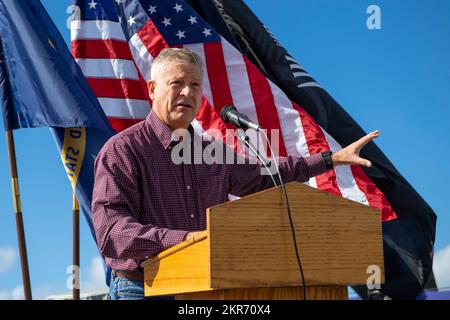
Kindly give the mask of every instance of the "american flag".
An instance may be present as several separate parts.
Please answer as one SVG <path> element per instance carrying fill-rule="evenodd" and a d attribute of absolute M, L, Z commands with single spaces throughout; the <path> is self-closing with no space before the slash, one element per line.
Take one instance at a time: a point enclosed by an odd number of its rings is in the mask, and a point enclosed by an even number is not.
<path fill-rule="evenodd" d="M 83 0 L 75 1 L 77 15 L 71 25 L 72 53 L 96 95 L 112 126 L 120 131 L 144 119 L 150 110 L 151 102 L 148 96 L 146 82 L 150 80 L 150 71 L 153 60 L 164 47 L 182 47 L 196 52 L 204 61 L 205 71 L 203 87 L 204 95 L 201 109 L 193 125 L 202 134 L 212 129 L 224 131 L 227 127 L 219 117 L 221 108 L 229 103 L 264 128 L 280 130 L 279 155 L 305 156 L 329 150 L 336 151 L 342 148 L 333 137 L 324 130 L 298 105 L 290 100 L 284 92 L 262 74 L 254 64 L 212 28 L 186 2 L 179 0 Z M 398 218 L 384 195 L 367 176 L 359 166 L 339 166 L 333 170 L 309 180 L 308 185 L 381 210 L 382 222 Z"/>

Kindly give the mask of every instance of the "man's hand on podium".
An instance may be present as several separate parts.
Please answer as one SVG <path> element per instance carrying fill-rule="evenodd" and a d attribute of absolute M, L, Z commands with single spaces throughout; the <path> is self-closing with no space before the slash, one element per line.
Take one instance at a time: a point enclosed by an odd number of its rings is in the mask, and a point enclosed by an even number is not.
<path fill-rule="evenodd" d="M 206 235 L 206 231 L 199 231 L 197 232 L 191 232 L 187 233 L 184 239 L 185 241 L 187 240 L 194 239 L 194 240 L 199 238 L 200 237 L 204 235 Z"/>
<path fill-rule="evenodd" d="M 372 164 L 369 160 L 359 157 L 360 150 L 368 143 L 379 136 L 380 134 L 378 130 L 377 130 L 370 133 L 358 140 L 346 147 L 332 154 L 332 159 L 334 167 L 341 165 L 353 165 L 355 164 L 367 167 L 371 167 Z"/>

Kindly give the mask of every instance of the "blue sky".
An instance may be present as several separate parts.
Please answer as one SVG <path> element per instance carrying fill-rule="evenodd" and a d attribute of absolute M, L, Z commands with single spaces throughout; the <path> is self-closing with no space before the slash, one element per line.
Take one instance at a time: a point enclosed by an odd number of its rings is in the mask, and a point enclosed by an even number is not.
<path fill-rule="evenodd" d="M 436 242 L 436 275 L 440 286 L 450 287 L 450 211 L 446 203 L 450 194 L 449 140 L 450 102 L 450 2 L 446 0 L 415 1 L 361 0 L 285 0 L 276 2 L 267 0 L 245 0 L 249 6 L 288 50 L 314 77 L 353 117 L 367 131 L 379 129 L 382 135 L 376 142 L 405 178 L 412 184 L 438 215 Z M 35 297 L 42 298 L 51 294 L 67 292 L 66 282 L 69 275 L 66 270 L 72 263 L 72 231 L 71 190 L 52 137 L 47 128 L 17 130 L 15 134 L 21 194 L 32 286 Z M 12 206 L 10 179 L 5 138 L 0 138 L 0 299 L 13 299 L 21 296 L 21 278 L 15 222 Z M 102 286 L 101 271 L 96 247 L 86 224 L 81 220 L 81 266 L 83 289 L 93 289 Z M 65 12 L 70 0 L 42 0 L 66 41 L 70 42 L 70 33 L 66 26 L 69 14 Z M 369 30 L 366 25 L 367 16 L 366 9 L 373 3 L 381 8 L 381 30 Z"/>

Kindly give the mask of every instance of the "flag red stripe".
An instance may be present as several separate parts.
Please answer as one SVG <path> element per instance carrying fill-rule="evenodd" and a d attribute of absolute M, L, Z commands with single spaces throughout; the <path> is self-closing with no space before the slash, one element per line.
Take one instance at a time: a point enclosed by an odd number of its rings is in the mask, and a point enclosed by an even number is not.
<path fill-rule="evenodd" d="M 204 43 L 205 58 L 205 62 L 212 94 L 214 107 L 219 114 L 224 105 L 233 104 L 233 100 L 229 84 L 225 62 L 221 43 Z"/>
<path fill-rule="evenodd" d="M 133 125 L 142 121 L 142 119 L 128 119 L 116 118 L 108 117 L 108 119 L 112 127 L 118 132 L 122 131 Z"/>
<path fill-rule="evenodd" d="M 300 107 L 296 104 L 292 103 L 293 107 L 298 111 L 300 117 L 308 148 L 310 154 L 315 154 L 331 150 L 330 148 L 324 134 L 318 124 Z M 334 170 L 330 170 L 323 174 L 316 176 L 317 186 L 318 189 L 324 190 L 339 196 L 342 196 L 341 192 L 338 186 L 336 174 Z"/>
<path fill-rule="evenodd" d="M 123 79 L 101 78 L 87 78 L 87 80 L 97 97 L 114 98 L 143 99 L 147 99 L 145 94 L 140 83 L 140 81 L 136 80 Z"/>
<path fill-rule="evenodd" d="M 137 34 L 146 48 L 153 58 L 156 58 L 161 50 L 165 48 L 170 47 L 169 46 L 154 24 L 152 20 L 149 20 L 145 25 L 145 26 L 138 31 Z"/>
<path fill-rule="evenodd" d="M 212 129 L 219 130 L 224 136 L 227 128 L 223 121 L 217 113 L 213 107 L 208 101 L 204 95 L 202 98 L 202 104 L 200 108 L 199 112 L 196 118 L 201 124 L 204 130 Z"/>
<path fill-rule="evenodd" d="M 278 129 L 280 133 L 279 138 L 279 156 L 288 156 L 284 142 L 278 113 L 271 88 L 266 77 L 253 65 L 253 63 L 244 56 L 244 60 L 246 65 L 250 86 L 256 110 L 259 125 L 264 128 L 271 129 Z M 272 143 L 271 130 L 268 130 L 267 133 L 269 138 Z M 270 156 L 269 150 L 266 155 Z"/>
<path fill-rule="evenodd" d="M 140 70 L 136 64 L 136 61 L 133 60 L 136 70 L 138 74 L 140 87 L 145 98 L 146 99 L 149 101 L 150 105 L 152 105 L 152 101 L 150 98 L 147 84 L 140 71 Z"/>
<path fill-rule="evenodd" d="M 224 143 L 232 141 L 232 146 L 237 151 L 237 138 L 235 137 L 231 140 L 227 141 L 226 135 L 232 131 L 226 131 L 231 127 L 224 122 L 214 108 L 208 101 L 204 95 L 202 98 L 202 104 L 198 114 L 196 118 L 199 122 L 204 130 L 207 131 L 211 129 L 218 130 L 222 136 L 215 138 L 221 138 Z"/>
<path fill-rule="evenodd" d="M 385 196 L 368 177 L 364 172 L 360 166 L 355 165 L 351 166 L 351 170 L 357 184 L 360 190 L 365 194 L 370 206 L 376 208 L 381 209 L 381 218 L 383 222 L 393 220 L 398 218 Z"/>
<path fill-rule="evenodd" d="M 118 40 L 75 40 L 71 42 L 72 48 L 72 54 L 74 58 L 81 58 L 104 59 L 123 59 L 132 60 L 132 56 L 127 42 Z"/>

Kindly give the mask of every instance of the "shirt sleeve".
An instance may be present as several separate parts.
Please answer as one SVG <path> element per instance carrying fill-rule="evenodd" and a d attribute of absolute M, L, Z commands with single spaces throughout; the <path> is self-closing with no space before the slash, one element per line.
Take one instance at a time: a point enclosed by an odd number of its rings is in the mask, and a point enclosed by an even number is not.
<path fill-rule="evenodd" d="M 269 175 L 262 174 L 262 170 L 260 164 L 237 164 L 233 165 L 229 165 L 229 183 L 230 189 L 228 193 L 242 197 L 269 188 L 274 187 L 272 180 Z M 309 180 L 310 178 L 321 174 L 327 171 L 325 162 L 321 154 L 316 154 L 306 157 L 299 157 L 291 156 L 278 158 L 281 175 L 284 183 L 287 183 L 292 181 L 305 182 Z"/>
<path fill-rule="evenodd" d="M 152 224 L 142 225 L 139 221 L 140 204 L 139 183 L 139 168 L 132 152 L 128 146 L 117 144 L 109 144 L 102 149 L 95 162 L 95 170 L 92 209 L 92 215 L 94 228 L 98 246 L 102 255 L 109 258 L 118 259 L 144 259 L 179 243 L 183 240 L 188 231 L 160 228 Z"/>

